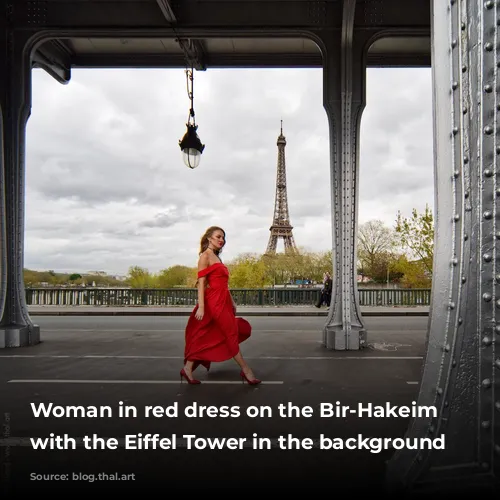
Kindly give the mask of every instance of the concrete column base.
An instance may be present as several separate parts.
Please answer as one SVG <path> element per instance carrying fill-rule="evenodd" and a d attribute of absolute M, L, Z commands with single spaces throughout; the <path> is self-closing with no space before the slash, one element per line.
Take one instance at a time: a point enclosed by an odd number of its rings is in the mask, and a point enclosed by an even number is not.
<path fill-rule="evenodd" d="M 32 326 L 25 326 L 21 327 L 17 326 L 7 327 L 0 327 L 0 348 L 23 347 L 35 345 L 40 343 L 40 328 L 37 324 Z"/>

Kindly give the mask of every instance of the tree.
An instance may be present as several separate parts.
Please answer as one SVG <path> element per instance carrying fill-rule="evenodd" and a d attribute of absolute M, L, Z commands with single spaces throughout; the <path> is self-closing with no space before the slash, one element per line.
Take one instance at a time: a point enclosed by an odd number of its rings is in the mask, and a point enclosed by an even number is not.
<path fill-rule="evenodd" d="M 193 269 L 189 267 L 180 265 L 176 265 L 161 271 L 157 279 L 157 283 L 160 288 L 170 288 L 182 286 L 187 286 L 190 281 L 192 274 Z"/>
<path fill-rule="evenodd" d="M 402 255 L 391 267 L 391 272 L 397 273 L 401 276 L 399 282 L 402 287 L 407 288 L 431 288 L 432 281 L 422 261 L 409 261 L 406 255 Z"/>
<path fill-rule="evenodd" d="M 399 237 L 399 241 L 402 247 L 410 251 L 410 259 L 414 259 L 421 262 L 429 276 L 432 276 L 433 268 L 434 229 L 432 213 L 427 204 L 424 211 L 420 213 L 415 209 L 413 209 L 411 218 L 403 218 L 400 211 L 398 211 L 395 229 Z"/>
<path fill-rule="evenodd" d="M 228 265 L 230 272 L 230 277 L 229 286 L 233 288 L 260 288 L 272 284 L 267 275 L 266 265 L 258 255 L 250 254 L 242 254 L 235 259 Z"/>
<path fill-rule="evenodd" d="M 130 267 L 129 272 L 128 280 L 127 280 L 132 288 L 150 288 L 154 287 L 155 283 L 154 275 L 153 277 L 147 269 L 142 268 L 138 266 Z"/>
<path fill-rule="evenodd" d="M 358 258 L 360 270 L 362 274 L 378 281 L 381 274 L 387 276 L 387 271 L 391 262 L 396 258 L 394 257 L 396 242 L 396 236 L 394 230 L 388 227 L 380 220 L 372 220 L 360 225 L 358 232 Z"/>

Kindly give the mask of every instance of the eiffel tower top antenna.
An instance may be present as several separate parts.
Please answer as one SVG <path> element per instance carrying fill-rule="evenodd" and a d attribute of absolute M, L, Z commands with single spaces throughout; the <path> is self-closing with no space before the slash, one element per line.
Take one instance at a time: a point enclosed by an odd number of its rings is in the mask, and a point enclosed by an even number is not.
<path fill-rule="evenodd" d="M 278 153 L 275 204 L 273 222 L 270 228 L 270 236 L 266 252 L 266 254 L 276 254 L 278 238 L 282 238 L 284 241 L 285 253 L 299 253 L 295 243 L 292 231 L 293 227 L 290 223 L 287 194 L 286 177 L 285 150 L 286 140 L 283 134 L 283 120 L 281 120 L 280 134 L 277 141 Z"/>

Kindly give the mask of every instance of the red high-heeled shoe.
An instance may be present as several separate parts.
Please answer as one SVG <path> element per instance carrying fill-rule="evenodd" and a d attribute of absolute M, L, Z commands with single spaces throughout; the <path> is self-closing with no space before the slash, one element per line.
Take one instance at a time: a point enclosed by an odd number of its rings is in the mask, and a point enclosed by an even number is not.
<path fill-rule="evenodd" d="M 244 384 L 246 379 L 246 382 L 250 385 L 257 385 L 261 383 L 262 381 L 258 379 L 252 379 L 250 380 L 242 370 L 240 373 L 240 375 L 242 379 L 242 383 Z"/>
<path fill-rule="evenodd" d="M 190 379 L 187 375 L 184 369 L 183 368 L 180 372 L 181 382 L 182 384 L 182 379 L 185 378 L 189 384 L 193 385 L 197 384 L 201 384 L 201 381 L 194 379 Z"/>

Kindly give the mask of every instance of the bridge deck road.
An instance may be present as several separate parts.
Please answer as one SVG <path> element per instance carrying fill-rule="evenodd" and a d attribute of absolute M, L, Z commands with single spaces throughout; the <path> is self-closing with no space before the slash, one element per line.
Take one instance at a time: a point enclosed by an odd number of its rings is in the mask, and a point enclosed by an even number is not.
<path fill-rule="evenodd" d="M 362 449 L 362 438 L 403 438 L 409 417 L 376 418 L 356 413 L 359 405 L 411 405 L 417 396 L 424 353 L 427 317 L 367 317 L 368 347 L 360 351 L 334 352 L 321 346 L 321 330 L 325 319 L 320 317 L 252 317 L 253 336 L 242 345 L 242 352 L 263 384 L 256 386 L 242 384 L 235 361 L 214 364 L 208 373 L 201 367 L 195 373 L 203 384 L 194 386 L 180 382 L 186 317 L 41 317 L 36 319 L 41 328 L 43 342 L 35 347 L 0 350 L 0 408 L 3 421 L 0 456 L 3 490 L 12 496 L 23 488 L 57 492 L 62 489 L 102 491 L 111 486 L 114 491 L 130 491 L 134 488 L 212 488 L 315 487 L 375 492 L 383 487 L 385 462 L 395 450 L 378 448 L 374 440 L 371 449 Z M 79 417 L 33 416 L 41 404 L 62 407 L 110 407 L 113 416 Z M 51 437 L 68 437 L 65 450 L 34 449 L 32 439 Z M 326 438 L 355 438 L 354 449 L 320 449 L 322 435 Z M 212 449 L 207 438 L 240 438 L 241 449 Z M 349 408 L 343 416 L 320 415 L 322 402 Z M 139 434 L 164 438 L 162 450 L 157 440 L 147 441 L 148 449 L 132 449 Z M 112 449 L 86 449 L 84 437 L 102 437 Z M 279 404 L 310 408 L 310 414 L 279 413 Z M 126 416 L 118 412 L 126 406 L 131 412 Z M 299 438 L 301 449 L 288 437 Z M 147 406 L 157 408 L 145 416 Z"/>

